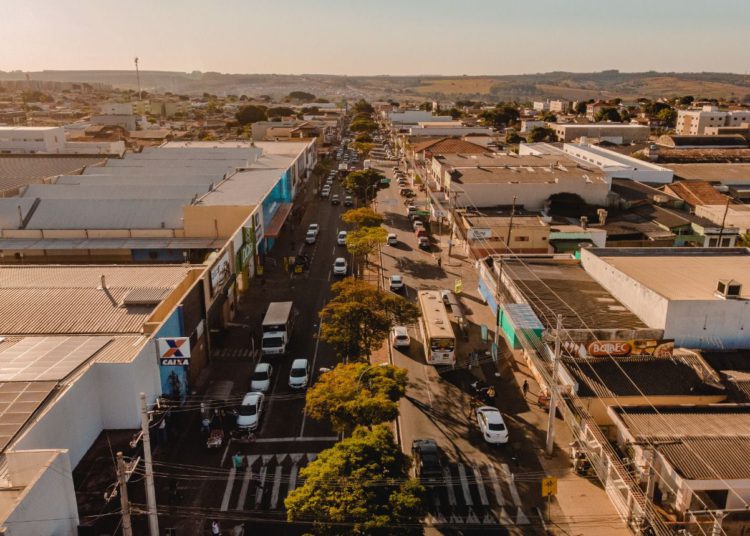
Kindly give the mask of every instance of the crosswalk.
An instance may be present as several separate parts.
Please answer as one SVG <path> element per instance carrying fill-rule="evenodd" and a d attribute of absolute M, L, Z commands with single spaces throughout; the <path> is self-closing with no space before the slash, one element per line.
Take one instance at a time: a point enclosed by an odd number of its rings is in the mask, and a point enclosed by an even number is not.
<path fill-rule="evenodd" d="M 255 360 L 259 354 L 259 350 L 252 350 L 251 348 L 243 347 L 228 347 L 224 348 L 217 348 L 212 351 L 212 359 L 233 360 L 237 359 L 242 360 Z"/>
<path fill-rule="evenodd" d="M 530 521 L 523 508 L 522 500 L 513 475 L 507 464 L 494 465 L 489 463 L 478 465 L 453 463 L 444 467 L 440 476 L 423 480 L 427 489 L 428 513 L 425 522 L 431 526 L 452 525 L 489 525 L 509 527 L 530 525 Z M 239 469 L 233 468 L 229 469 L 220 508 L 224 512 L 252 510 L 283 510 L 284 498 L 302 483 L 299 474 L 300 469 L 315 459 L 318 453 L 279 454 L 249 455 L 244 457 L 244 466 Z"/>

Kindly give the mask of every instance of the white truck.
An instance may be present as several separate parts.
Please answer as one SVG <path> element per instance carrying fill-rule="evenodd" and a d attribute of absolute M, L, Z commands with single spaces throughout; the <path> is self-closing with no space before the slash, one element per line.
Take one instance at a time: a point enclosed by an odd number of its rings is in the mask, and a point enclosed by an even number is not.
<path fill-rule="evenodd" d="M 262 324 L 262 339 L 261 350 L 263 356 L 274 355 L 282 355 L 286 353 L 288 343 L 289 343 L 293 327 L 294 319 L 293 302 L 272 302 L 269 306 Z"/>

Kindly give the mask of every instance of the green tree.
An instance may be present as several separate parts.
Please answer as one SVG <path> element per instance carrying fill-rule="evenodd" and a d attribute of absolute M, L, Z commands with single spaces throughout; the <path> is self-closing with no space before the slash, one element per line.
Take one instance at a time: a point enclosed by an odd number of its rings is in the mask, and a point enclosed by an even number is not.
<path fill-rule="evenodd" d="M 419 110 L 426 111 L 432 111 L 432 102 L 430 101 L 426 101 L 419 105 Z"/>
<path fill-rule="evenodd" d="M 556 141 L 556 137 L 555 133 L 553 129 L 549 127 L 534 127 L 529 133 L 527 139 L 529 143 L 543 142 L 548 141 Z"/>
<path fill-rule="evenodd" d="M 737 246 L 742 247 L 750 247 L 750 231 L 746 231 L 746 232 L 742 234 L 738 237 Z"/>
<path fill-rule="evenodd" d="M 267 110 L 267 117 L 276 117 L 291 116 L 295 114 L 294 110 L 288 107 L 272 107 Z"/>
<path fill-rule="evenodd" d="M 665 126 L 669 128 L 673 128 L 676 126 L 677 116 L 678 114 L 676 110 L 672 108 L 664 108 L 657 113 L 656 117 L 658 120 L 663 122 Z"/>
<path fill-rule="evenodd" d="M 317 97 L 313 94 L 302 91 L 293 91 L 288 94 L 288 99 L 303 102 L 314 102 Z"/>
<path fill-rule="evenodd" d="M 348 224 L 354 225 L 358 228 L 369 227 L 376 227 L 381 225 L 384 220 L 382 215 L 371 208 L 367 207 L 360 208 L 352 209 L 342 213 L 341 220 Z"/>
<path fill-rule="evenodd" d="M 374 111 L 374 109 L 370 103 L 363 99 L 361 99 L 353 105 L 353 110 L 357 113 L 361 113 L 372 114 Z"/>
<path fill-rule="evenodd" d="M 380 290 L 364 281 L 347 278 L 331 286 L 334 296 L 321 312 L 321 340 L 332 345 L 339 355 L 348 356 L 352 359 L 366 360 L 388 335 L 388 331 L 393 325 L 413 323 L 418 318 L 419 310 L 413 303 L 398 295 Z"/>
<path fill-rule="evenodd" d="M 374 131 L 378 128 L 376 123 L 369 117 L 358 117 L 353 119 L 349 126 L 350 130 L 354 132 L 365 132 L 370 133 Z"/>
<path fill-rule="evenodd" d="M 375 147 L 374 143 L 358 142 L 356 141 L 351 144 L 353 149 L 355 149 L 362 157 L 366 159 L 374 148 Z"/>
<path fill-rule="evenodd" d="M 399 414 L 398 402 L 405 394 L 408 381 L 407 370 L 392 366 L 373 366 L 368 363 L 358 362 L 338 365 L 330 371 L 323 374 L 306 394 L 306 410 L 309 416 L 319 421 L 329 422 L 335 431 L 350 434 L 358 426 L 371 426 L 394 420 Z"/>
<path fill-rule="evenodd" d="M 351 189 L 356 197 L 361 200 L 373 199 L 384 177 L 381 173 L 374 169 L 370 168 L 349 173 L 344 180 L 344 184 L 347 189 Z"/>
<path fill-rule="evenodd" d="M 237 121 L 242 125 L 250 124 L 267 119 L 267 107 L 256 105 L 245 105 L 236 114 Z"/>
<path fill-rule="evenodd" d="M 616 108 L 612 107 L 604 107 L 597 113 L 595 117 L 595 121 L 599 122 L 604 121 L 617 122 L 621 122 L 622 119 L 620 114 Z"/>
<path fill-rule="evenodd" d="M 548 122 L 556 123 L 557 121 L 557 117 L 554 113 L 548 112 L 544 112 L 542 116 L 542 120 Z"/>
<path fill-rule="evenodd" d="M 507 130 L 505 138 L 505 142 L 508 144 L 517 144 L 523 141 L 523 138 L 517 133 L 513 130 Z"/>
<path fill-rule="evenodd" d="M 576 103 L 573 109 L 573 112 L 577 115 L 585 115 L 587 111 L 587 103 L 583 101 L 581 101 Z"/>
<path fill-rule="evenodd" d="M 683 96 L 679 98 L 679 104 L 683 106 L 687 106 L 691 105 L 694 101 L 695 100 L 693 96 L 687 95 L 688 96 Z"/>
<path fill-rule="evenodd" d="M 366 262 L 369 255 L 385 242 L 388 234 L 387 230 L 381 227 L 362 227 L 362 228 L 349 232 L 346 238 L 346 246 L 348 251 L 354 256 L 364 260 Z"/>
<path fill-rule="evenodd" d="M 517 122 L 520 116 L 518 109 L 513 106 L 499 104 L 497 107 L 491 110 L 485 110 L 480 114 L 480 118 L 487 124 L 495 127 L 496 128 L 503 128 Z"/>
<path fill-rule="evenodd" d="M 463 115 L 463 112 L 457 108 L 456 109 L 455 107 L 450 109 L 449 113 L 454 120 L 460 119 Z"/>
<path fill-rule="evenodd" d="M 305 483 L 286 496 L 285 503 L 288 521 L 313 521 L 315 533 L 328 536 L 350 535 L 357 536 L 418 536 L 424 533 L 421 521 L 425 514 L 424 489 L 418 481 L 409 478 L 410 459 L 400 449 L 387 425 L 381 425 L 369 430 L 360 428 L 354 431 L 353 435 L 337 443 L 332 447 L 321 452 L 316 459 L 299 472 Z"/>

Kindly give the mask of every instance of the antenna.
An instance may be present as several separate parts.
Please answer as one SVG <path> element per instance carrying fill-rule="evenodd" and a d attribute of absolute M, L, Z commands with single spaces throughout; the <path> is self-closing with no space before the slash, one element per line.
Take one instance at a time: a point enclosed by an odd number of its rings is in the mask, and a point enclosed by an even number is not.
<path fill-rule="evenodd" d="M 136 70 L 138 88 L 139 100 L 140 102 L 142 99 L 142 95 L 140 79 L 139 70 L 139 58 L 137 57 L 136 56 L 134 61 Z"/>

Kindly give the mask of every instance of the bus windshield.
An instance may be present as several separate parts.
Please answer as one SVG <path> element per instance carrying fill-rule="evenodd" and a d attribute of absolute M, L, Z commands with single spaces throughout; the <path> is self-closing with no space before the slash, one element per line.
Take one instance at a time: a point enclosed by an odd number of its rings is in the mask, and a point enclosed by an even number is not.
<path fill-rule="evenodd" d="M 430 346 L 432 351 L 453 351 L 455 348 L 455 340 L 446 338 L 433 338 L 430 342 Z"/>
<path fill-rule="evenodd" d="M 262 348 L 277 348 L 283 346 L 283 337 L 270 337 L 268 338 L 264 338 L 262 342 Z"/>

